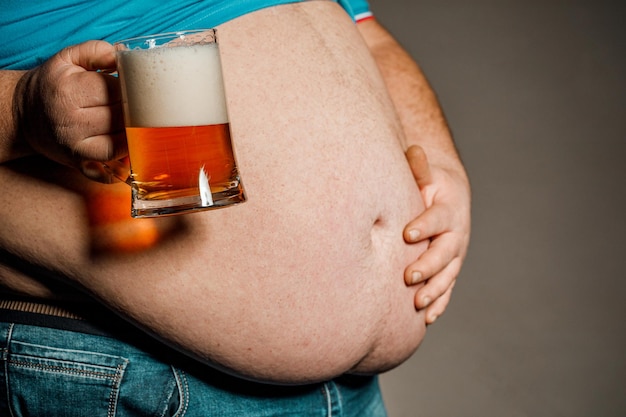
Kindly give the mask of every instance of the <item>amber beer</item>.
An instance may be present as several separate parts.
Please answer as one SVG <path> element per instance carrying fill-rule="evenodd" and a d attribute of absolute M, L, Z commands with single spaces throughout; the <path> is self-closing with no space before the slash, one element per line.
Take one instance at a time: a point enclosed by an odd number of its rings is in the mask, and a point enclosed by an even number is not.
<path fill-rule="evenodd" d="M 137 45 L 131 44 L 137 40 L 127 41 L 123 49 L 118 48 L 117 57 L 121 83 L 133 189 L 132 216 L 143 217 L 220 207 L 246 201 L 233 151 L 222 76 L 219 52 L 214 30 L 197 33 L 176 34 L 163 45 L 157 45 L 166 36 L 146 37 Z"/>
<path fill-rule="evenodd" d="M 133 180 L 144 193 L 142 197 L 148 199 L 155 199 L 194 195 L 198 193 L 198 179 L 202 168 L 209 178 L 212 191 L 227 190 L 232 182 L 235 166 L 231 144 L 229 124 L 224 124 L 200 126 L 147 128 L 141 127 L 127 127 L 127 133 L 129 152 L 132 156 Z"/>

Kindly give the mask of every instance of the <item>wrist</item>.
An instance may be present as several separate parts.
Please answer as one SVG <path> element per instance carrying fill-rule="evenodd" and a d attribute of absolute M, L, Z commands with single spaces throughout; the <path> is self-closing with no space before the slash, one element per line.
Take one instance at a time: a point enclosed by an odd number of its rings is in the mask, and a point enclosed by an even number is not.
<path fill-rule="evenodd" d="M 29 97 L 28 93 L 33 71 L 24 71 L 21 75 L 16 84 L 14 91 L 12 103 L 12 109 L 14 129 L 14 152 L 18 157 L 30 155 L 36 153 L 29 144 L 26 129 L 32 121 L 29 118 L 29 114 L 27 110 L 27 105 Z"/>
<path fill-rule="evenodd" d="M 0 127 L 2 135 L 2 142 L 0 145 L 0 163 L 6 162 L 34 153 L 28 144 L 23 133 L 24 123 L 22 119 L 25 87 L 25 78 L 28 71 L 2 71 L 0 82 L 2 86 L 3 117 L 0 122 Z"/>

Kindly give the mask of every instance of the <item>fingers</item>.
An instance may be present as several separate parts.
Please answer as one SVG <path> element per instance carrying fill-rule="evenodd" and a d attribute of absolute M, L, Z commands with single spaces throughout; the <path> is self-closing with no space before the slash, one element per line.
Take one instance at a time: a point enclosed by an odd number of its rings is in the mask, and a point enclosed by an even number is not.
<path fill-rule="evenodd" d="M 121 92 L 118 78 L 109 74 L 99 72 L 85 71 L 73 75 L 73 82 L 72 89 L 66 88 L 67 92 L 71 97 L 73 104 L 80 108 L 84 108 L 115 105 L 121 102 Z"/>
<path fill-rule="evenodd" d="M 416 296 L 416 308 L 420 309 L 428 307 L 431 303 L 444 294 L 455 282 L 459 274 L 462 262 L 460 258 L 457 257 L 448 264 L 440 271 L 426 280 L 425 281 L 425 285 L 418 290 Z"/>
<path fill-rule="evenodd" d="M 109 50 L 111 46 L 107 43 L 92 42 L 76 46 L 73 50 L 83 53 L 82 48 L 93 49 L 91 59 L 87 58 L 73 57 L 79 65 L 83 65 L 89 70 L 74 75 L 74 88 L 68 95 L 76 107 L 75 111 L 68 114 L 68 118 L 73 121 L 68 137 L 75 137 L 71 151 L 79 161 L 79 166 L 83 160 L 104 161 L 118 159 L 126 155 L 127 149 L 124 128 L 119 80 L 111 75 L 90 71 L 99 65 L 109 63 L 105 60 L 98 61 L 97 48 Z"/>
<path fill-rule="evenodd" d="M 56 122 L 56 127 L 53 133 L 57 138 L 59 145 L 66 148 L 65 153 L 78 167 L 83 160 L 106 161 L 124 156 L 126 152 L 126 145 L 119 84 L 117 78 L 107 74 L 84 70 L 76 73 L 69 72 L 67 79 L 60 80 L 58 88 L 60 100 L 53 104 L 55 109 L 50 118 Z"/>
<path fill-rule="evenodd" d="M 67 114 L 63 124 L 56 129 L 60 138 L 64 139 L 72 158 L 79 162 L 84 160 L 105 161 L 122 157 L 127 153 L 127 147 L 123 119 L 120 108 L 121 103 L 110 106 L 102 106 L 77 109 Z"/>
<path fill-rule="evenodd" d="M 119 159 L 123 157 L 127 154 L 126 138 L 124 132 L 116 132 L 118 133 L 101 134 L 88 137 L 77 143 L 74 147 L 76 154 L 80 155 L 79 161 L 90 160 L 102 162 L 115 159 Z"/>
<path fill-rule="evenodd" d="M 446 233 L 433 240 L 428 250 L 415 262 L 405 269 L 405 282 L 409 285 L 414 285 L 422 282 L 426 284 L 417 291 L 415 297 L 415 307 L 419 310 L 426 308 L 426 316 L 427 324 L 433 323 L 444 311 L 448 304 L 451 292 L 454 286 L 462 265 L 461 249 L 459 245 L 460 240 L 451 233 Z"/>
<path fill-rule="evenodd" d="M 445 311 L 451 299 L 452 293 L 455 283 L 453 283 L 444 293 L 425 309 L 425 320 L 427 325 L 433 324 Z"/>
<path fill-rule="evenodd" d="M 405 270 L 405 281 L 407 285 L 413 285 L 431 278 L 446 268 L 458 258 L 460 265 L 461 240 L 456 238 L 451 232 L 440 236 L 433 240 L 427 250 L 413 263 L 408 266 Z"/>

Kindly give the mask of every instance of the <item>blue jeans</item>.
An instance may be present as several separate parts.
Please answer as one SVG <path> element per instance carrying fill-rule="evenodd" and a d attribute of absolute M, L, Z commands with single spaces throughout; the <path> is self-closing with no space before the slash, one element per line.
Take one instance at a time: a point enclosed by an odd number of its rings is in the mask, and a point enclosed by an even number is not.
<path fill-rule="evenodd" d="M 386 415 L 376 377 L 342 377 L 326 383 L 303 386 L 275 386 L 244 381 L 190 361 L 164 347 L 155 342 L 141 344 L 101 335 L 33 325 L 0 322 L 0 416 L 15 417 L 83 417 L 174 416 L 178 417 L 245 416 L 307 416 L 382 417 Z"/>

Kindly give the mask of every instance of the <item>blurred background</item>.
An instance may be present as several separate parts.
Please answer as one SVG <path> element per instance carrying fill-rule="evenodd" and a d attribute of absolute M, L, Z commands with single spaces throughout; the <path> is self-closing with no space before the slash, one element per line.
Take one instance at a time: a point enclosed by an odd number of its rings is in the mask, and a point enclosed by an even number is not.
<path fill-rule="evenodd" d="M 599 0 L 370 0 L 377 18 L 393 33 L 421 65 L 438 94 L 473 184 L 473 231 L 470 251 L 447 313 L 430 329 L 424 342 L 411 360 L 381 378 L 390 417 L 591 417 L 626 417 L 626 102 L 626 2 Z"/>

